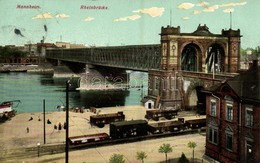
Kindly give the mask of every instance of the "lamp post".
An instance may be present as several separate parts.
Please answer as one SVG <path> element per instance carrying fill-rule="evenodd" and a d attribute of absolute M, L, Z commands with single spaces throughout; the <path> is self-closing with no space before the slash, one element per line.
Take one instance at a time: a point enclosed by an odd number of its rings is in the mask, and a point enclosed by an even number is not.
<path fill-rule="evenodd" d="M 69 150 L 69 146 L 68 142 L 69 143 L 68 139 L 69 135 L 69 92 L 70 80 L 67 80 L 66 83 L 66 142 L 65 151 L 66 153 L 65 162 L 68 163 L 69 157 L 69 152 L 68 154 Z"/>
<path fill-rule="evenodd" d="M 40 142 L 37 143 L 38 153 L 38 158 L 40 155 Z"/>

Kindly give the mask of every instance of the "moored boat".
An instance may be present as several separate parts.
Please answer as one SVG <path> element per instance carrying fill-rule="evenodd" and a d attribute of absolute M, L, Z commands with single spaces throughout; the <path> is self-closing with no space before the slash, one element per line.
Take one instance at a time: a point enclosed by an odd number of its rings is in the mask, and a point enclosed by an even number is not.
<path fill-rule="evenodd" d="M 3 113 L 12 111 L 12 103 L 10 102 L 2 102 L 0 105 L 0 114 Z"/>

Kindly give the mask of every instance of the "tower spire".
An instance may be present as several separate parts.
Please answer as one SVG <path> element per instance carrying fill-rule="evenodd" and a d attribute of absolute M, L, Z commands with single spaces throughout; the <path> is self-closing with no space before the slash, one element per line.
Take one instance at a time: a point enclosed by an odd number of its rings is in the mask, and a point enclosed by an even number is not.
<path fill-rule="evenodd" d="M 170 9 L 170 26 L 172 26 L 172 9 Z"/>
<path fill-rule="evenodd" d="M 232 11 L 230 11 L 230 29 L 232 29 Z"/>

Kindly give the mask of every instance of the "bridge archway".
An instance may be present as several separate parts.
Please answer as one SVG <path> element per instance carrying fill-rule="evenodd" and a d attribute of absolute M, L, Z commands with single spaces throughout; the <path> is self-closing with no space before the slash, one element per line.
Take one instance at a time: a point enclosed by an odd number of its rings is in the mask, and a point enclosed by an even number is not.
<path fill-rule="evenodd" d="M 182 51 L 181 54 L 181 70 L 188 71 L 201 71 L 201 61 L 202 51 L 200 47 L 196 44 L 192 43 L 188 43 L 188 44 L 184 46 Z"/>
<path fill-rule="evenodd" d="M 222 45 L 221 45 L 217 43 L 213 43 L 207 48 L 206 53 L 206 58 L 205 62 L 207 70 L 207 72 L 213 72 L 213 69 L 216 72 L 224 72 L 225 70 L 225 51 Z"/>
<path fill-rule="evenodd" d="M 197 111 L 197 113 L 201 114 L 205 114 L 206 112 L 205 107 L 206 109 L 206 97 L 204 93 L 202 92 L 204 89 L 204 88 L 203 84 L 197 83 L 192 84 L 194 85 L 190 85 L 188 89 L 186 95 L 187 93 L 186 100 L 188 105 L 186 107 Z"/>

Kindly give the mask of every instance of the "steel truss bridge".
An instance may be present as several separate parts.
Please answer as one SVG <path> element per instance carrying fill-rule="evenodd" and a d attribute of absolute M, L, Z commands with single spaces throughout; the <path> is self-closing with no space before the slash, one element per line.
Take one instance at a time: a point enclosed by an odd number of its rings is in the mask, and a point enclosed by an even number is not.
<path fill-rule="evenodd" d="M 46 59 L 50 59 L 64 61 L 82 63 L 94 65 L 98 65 L 102 66 L 120 68 L 136 70 L 143 71 L 147 71 L 151 69 L 159 69 L 161 60 L 161 49 L 160 44 L 155 44 L 151 45 L 138 45 L 124 46 L 102 47 L 95 47 L 75 49 L 47 49 L 46 54 Z"/>

